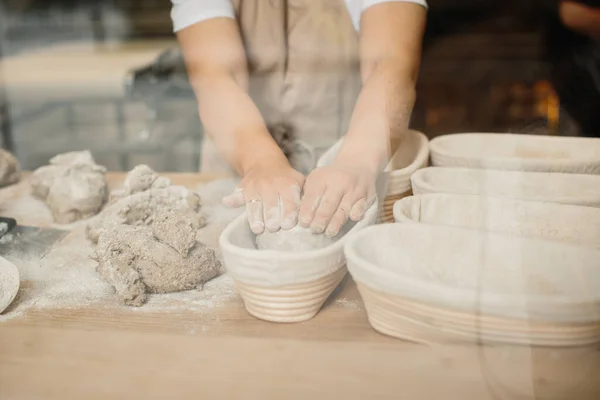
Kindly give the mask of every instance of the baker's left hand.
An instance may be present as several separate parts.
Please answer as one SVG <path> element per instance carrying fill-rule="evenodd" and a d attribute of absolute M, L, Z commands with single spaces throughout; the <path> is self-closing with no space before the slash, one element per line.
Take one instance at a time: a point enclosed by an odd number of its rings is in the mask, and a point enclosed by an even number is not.
<path fill-rule="evenodd" d="M 300 226 L 309 227 L 316 233 L 324 233 L 330 236 L 335 236 L 350 217 L 354 221 L 360 221 L 376 199 L 376 188 L 377 172 L 362 165 L 358 162 L 336 160 L 331 165 L 318 168 L 312 171 L 305 180 L 302 200 L 299 215 Z"/>

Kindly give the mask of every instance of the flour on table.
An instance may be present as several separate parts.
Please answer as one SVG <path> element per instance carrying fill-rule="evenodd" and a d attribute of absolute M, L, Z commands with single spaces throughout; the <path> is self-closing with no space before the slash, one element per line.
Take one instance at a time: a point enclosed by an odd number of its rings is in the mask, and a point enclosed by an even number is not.
<path fill-rule="evenodd" d="M 52 158 L 49 165 L 38 168 L 32 175 L 30 181 L 33 195 L 45 202 L 52 213 L 55 222 L 67 224 L 90 217 L 98 213 L 106 201 L 107 197 L 107 183 L 105 177 L 106 168 L 96 164 L 89 151 L 62 153 Z"/>
<path fill-rule="evenodd" d="M 112 309 L 128 309 L 132 312 L 179 311 L 193 312 L 201 314 L 231 301 L 240 302 L 233 279 L 228 274 L 223 274 L 210 280 L 203 285 L 202 290 L 195 289 L 164 294 L 147 293 L 145 303 L 140 307 L 127 307 L 115 294 L 115 289 L 96 272 L 98 264 L 94 259 L 95 245 L 86 238 L 87 221 L 80 221 L 67 227 L 72 231 L 42 259 L 36 259 L 23 255 L 10 259 L 19 269 L 21 276 L 21 287 L 14 301 L 0 317 L 0 322 L 21 316 L 29 310 L 36 310 L 42 312 L 58 309 L 81 309 L 90 307 Z M 214 251 L 218 245 L 218 238 L 225 225 L 236 217 L 243 209 L 228 209 L 221 205 L 221 198 L 235 188 L 236 182 L 229 180 L 221 180 L 201 185 L 196 188 L 202 199 L 202 212 L 207 224 L 197 232 L 197 239 Z M 21 202 L 10 202 L 9 207 L 3 207 L 9 215 L 14 216 L 13 207 L 19 213 L 27 208 L 30 213 L 48 217 L 48 211 L 42 202 L 26 196 L 26 206 L 21 207 Z M 100 214 L 88 222 L 99 219 Z"/>

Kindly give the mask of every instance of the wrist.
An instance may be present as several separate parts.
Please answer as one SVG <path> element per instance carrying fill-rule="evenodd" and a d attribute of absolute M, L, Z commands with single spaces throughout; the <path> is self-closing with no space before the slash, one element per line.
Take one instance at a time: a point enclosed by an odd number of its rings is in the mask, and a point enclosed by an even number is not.
<path fill-rule="evenodd" d="M 376 145 L 372 142 L 368 145 L 361 143 L 357 145 L 348 140 L 350 138 L 347 138 L 341 148 L 334 160 L 334 164 L 342 164 L 357 167 L 367 171 L 374 176 L 379 174 L 386 166 L 388 162 L 387 149 Z"/>
<path fill-rule="evenodd" d="M 281 150 L 277 145 L 272 146 L 265 143 L 266 146 L 259 151 L 253 150 L 245 151 L 240 160 L 238 164 L 238 171 L 241 176 L 245 176 L 248 172 L 259 168 L 264 169 L 279 169 L 289 167 L 290 165 L 287 159 Z"/>
<path fill-rule="evenodd" d="M 341 149 L 340 151 L 333 161 L 333 165 L 339 165 L 346 166 L 368 172 L 369 175 L 376 177 L 383 169 L 380 165 L 379 158 L 374 152 L 370 151 L 366 152 L 364 151 L 357 152 Z"/>

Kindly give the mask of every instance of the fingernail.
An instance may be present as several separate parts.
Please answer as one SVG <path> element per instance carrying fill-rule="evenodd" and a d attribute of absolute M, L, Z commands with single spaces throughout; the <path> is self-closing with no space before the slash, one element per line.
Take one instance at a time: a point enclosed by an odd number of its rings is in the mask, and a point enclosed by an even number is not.
<path fill-rule="evenodd" d="M 308 217 L 302 217 L 300 220 L 300 224 L 304 227 L 308 227 L 310 225 L 311 221 L 312 220 Z"/>
<path fill-rule="evenodd" d="M 355 221 L 357 221 L 363 218 L 364 214 L 366 211 L 366 202 L 362 200 L 361 200 L 352 207 L 350 214 L 351 219 Z"/>
<path fill-rule="evenodd" d="M 231 197 L 227 196 L 229 197 L 224 197 L 221 201 L 222 205 L 227 206 L 225 207 L 230 207 L 232 202 Z"/>
<path fill-rule="evenodd" d="M 314 224 L 312 225 L 311 226 L 311 230 L 315 233 L 323 233 L 324 229 L 325 231 L 325 226 L 322 224 Z"/>
<path fill-rule="evenodd" d="M 277 219 L 267 220 L 266 226 L 267 230 L 272 233 L 275 232 L 277 232 L 280 228 L 280 223 Z"/>
<path fill-rule="evenodd" d="M 264 229 L 264 224 L 261 222 L 258 221 L 256 222 L 251 223 L 250 227 L 252 232 L 255 234 L 259 234 L 263 233 Z"/>
<path fill-rule="evenodd" d="M 333 227 L 328 227 L 325 234 L 330 237 L 336 236 L 338 234 L 339 230 L 336 225 Z"/>
<path fill-rule="evenodd" d="M 293 228 L 297 223 L 297 215 L 294 215 L 284 218 L 281 224 L 281 228 L 285 230 L 288 230 Z"/>

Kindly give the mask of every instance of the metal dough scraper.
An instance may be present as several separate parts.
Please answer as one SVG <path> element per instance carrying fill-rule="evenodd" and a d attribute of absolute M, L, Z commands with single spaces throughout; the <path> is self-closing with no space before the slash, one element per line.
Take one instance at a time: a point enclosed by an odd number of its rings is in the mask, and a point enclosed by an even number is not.
<path fill-rule="evenodd" d="M 24 256 L 29 256 L 39 258 L 43 258 L 53 245 L 63 238 L 69 231 L 45 227 L 44 228 L 18 225 L 17 221 L 14 218 L 0 217 L 0 255 L 10 258 L 21 258 Z"/>

